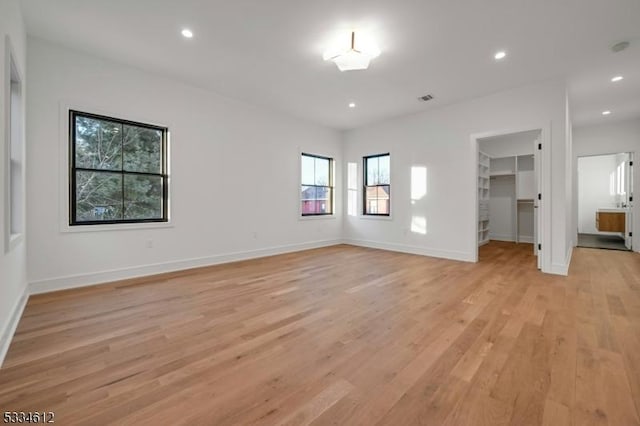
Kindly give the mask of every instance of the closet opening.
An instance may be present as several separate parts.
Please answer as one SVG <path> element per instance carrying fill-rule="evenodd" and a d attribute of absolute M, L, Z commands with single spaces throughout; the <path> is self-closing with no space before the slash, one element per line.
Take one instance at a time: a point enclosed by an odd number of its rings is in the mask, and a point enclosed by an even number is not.
<path fill-rule="evenodd" d="M 541 270 L 541 257 L 538 249 L 541 242 L 541 216 L 540 212 L 541 200 L 541 156 L 542 130 L 527 131 L 476 138 L 478 155 L 477 160 L 477 176 L 478 222 L 477 226 L 478 260 L 482 261 L 490 256 L 496 256 L 504 250 L 518 250 L 523 252 L 523 259 Z"/>
<path fill-rule="evenodd" d="M 628 251 L 632 249 L 632 215 L 633 193 L 633 153 L 626 152 L 613 154 L 578 157 L 577 167 L 578 173 L 577 189 L 578 193 L 578 247 L 618 250 Z"/>

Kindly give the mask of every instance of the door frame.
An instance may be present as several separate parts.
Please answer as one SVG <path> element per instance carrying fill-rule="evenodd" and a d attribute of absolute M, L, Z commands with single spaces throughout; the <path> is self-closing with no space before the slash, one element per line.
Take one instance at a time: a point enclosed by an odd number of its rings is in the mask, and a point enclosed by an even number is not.
<path fill-rule="evenodd" d="M 538 231 L 539 237 L 538 243 L 543 248 L 539 252 L 539 261 L 541 272 L 551 273 L 551 205 L 550 201 L 551 195 L 551 151 L 550 146 L 551 122 L 515 128 L 508 128 L 470 134 L 470 146 L 472 162 L 471 166 L 474 170 L 472 183 L 474 196 L 473 223 L 474 235 L 473 260 L 478 263 L 478 216 L 479 212 L 477 183 L 478 179 L 478 167 L 479 139 L 501 136 L 530 131 L 540 131 L 541 149 L 539 153 L 541 166 L 540 170 L 536 170 L 536 177 L 542 186 L 538 190 L 542 195 L 542 199 L 538 201 L 538 215 L 540 215 L 540 227 Z"/>
<path fill-rule="evenodd" d="M 633 184 L 634 178 L 633 164 L 634 160 L 634 152 L 628 152 L 627 166 L 625 170 L 626 174 L 625 178 L 626 182 L 627 198 L 627 205 L 629 210 L 626 215 L 625 232 L 625 246 L 632 252 L 634 248 L 632 234 L 633 230 L 634 210 L 634 202 L 633 198 L 634 186 Z"/>

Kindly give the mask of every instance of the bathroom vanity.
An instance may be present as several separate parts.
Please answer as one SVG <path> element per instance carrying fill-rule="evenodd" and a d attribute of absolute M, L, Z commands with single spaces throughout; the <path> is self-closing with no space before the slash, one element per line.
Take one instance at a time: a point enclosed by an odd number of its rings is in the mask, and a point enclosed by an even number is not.
<path fill-rule="evenodd" d="M 625 233 L 626 214 L 627 208 L 603 208 L 596 211 L 596 228 L 602 232 L 616 232 Z"/>

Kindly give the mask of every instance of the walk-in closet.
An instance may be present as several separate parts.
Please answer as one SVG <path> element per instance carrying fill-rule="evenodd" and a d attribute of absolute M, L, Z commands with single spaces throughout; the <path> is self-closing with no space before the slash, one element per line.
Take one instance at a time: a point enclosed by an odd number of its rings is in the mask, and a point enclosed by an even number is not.
<path fill-rule="evenodd" d="M 532 132 L 523 132 L 478 140 L 478 244 L 483 245 L 492 240 L 535 244 L 536 226 L 536 206 L 537 188 L 534 152 L 540 136 L 539 130 Z"/>

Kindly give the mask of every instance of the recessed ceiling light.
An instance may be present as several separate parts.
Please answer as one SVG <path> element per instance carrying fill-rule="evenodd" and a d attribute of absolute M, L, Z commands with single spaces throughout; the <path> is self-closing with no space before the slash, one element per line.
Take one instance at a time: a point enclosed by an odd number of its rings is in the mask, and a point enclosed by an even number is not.
<path fill-rule="evenodd" d="M 496 60 L 500 60 L 506 57 L 506 52 L 504 51 L 498 51 L 494 56 L 494 57 Z"/>
<path fill-rule="evenodd" d="M 605 111 L 604 112 L 603 110 L 602 115 L 607 116 L 605 115 L 610 115 L 611 113 L 611 111 L 607 110 Z"/>
<path fill-rule="evenodd" d="M 352 102 L 348 104 L 349 108 L 355 108 L 356 106 L 357 105 L 353 102 Z"/>
<path fill-rule="evenodd" d="M 618 82 L 622 80 L 623 80 L 623 76 L 616 76 L 611 79 L 612 82 Z"/>
<path fill-rule="evenodd" d="M 182 30 L 181 33 L 185 38 L 192 38 L 193 36 L 193 32 L 190 30 L 185 28 L 185 29 Z"/>

